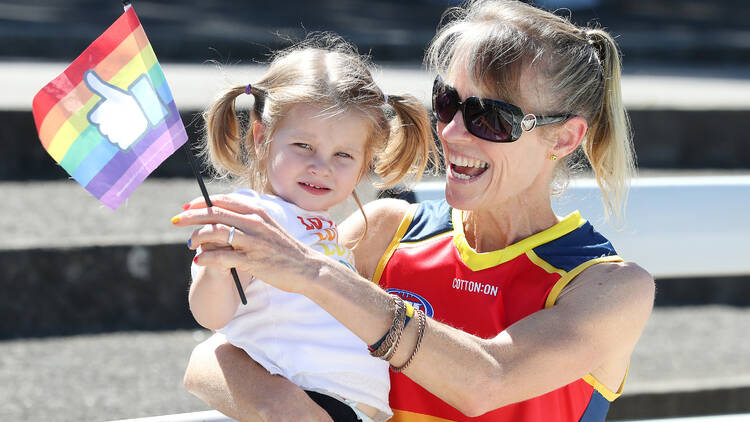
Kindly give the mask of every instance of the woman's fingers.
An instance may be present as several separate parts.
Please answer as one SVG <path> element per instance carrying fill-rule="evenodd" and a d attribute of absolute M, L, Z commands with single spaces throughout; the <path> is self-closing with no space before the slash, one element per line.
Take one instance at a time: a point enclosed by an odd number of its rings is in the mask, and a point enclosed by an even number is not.
<path fill-rule="evenodd" d="M 196 263 L 203 266 L 234 268 L 254 274 L 261 279 L 276 280 L 275 287 L 285 290 L 293 291 L 301 286 L 301 282 L 318 273 L 306 258 L 310 253 L 309 248 L 292 237 L 263 210 L 226 195 L 219 195 L 215 205 L 210 208 L 191 208 L 173 217 L 172 223 L 177 226 L 200 226 L 191 236 L 188 246 L 193 249 L 203 244 L 221 244 L 233 247 L 208 250 L 196 256 Z"/>
<path fill-rule="evenodd" d="M 194 262 L 199 265 L 203 266 L 225 268 L 233 268 L 245 272 L 252 273 L 252 269 L 245 253 L 232 249 L 216 249 L 204 251 L 194 257 Z"/>
<path fill-rule="evenodd" d="M 202 227 L 193 231 L 188 240 L 188 248 L 194 250 L 200 247 L 202 251 L 217 249 L 241 249 L 240 237 L 245 235 L 240 229 L 222 224 L 207 224 Z"/>
<path fill-rule="evenodd" d="M 230 241 L 230 234 L 232 230 L 232 226 L 228 226 L 223 224 L 207 224 L 193 231 L 188 241 L 188 248 L 195 250 L 200 246 L 203 251 L 217 249 L 231 249 Z M 238 230 L 235 229 L 231 240 L 234 245 L 234 239 L 238 234 Z"/>
<path fill-rule="evenodd" d="M 252 215 L 246 216 L 224 208 L 214 206 L 210 208 L 206 208 L 190 209 L 182 212 L 174 216 L 171 220 L 172 224 L 182 227 L 193 225 L 220 224 L 231 226 L 236 226 L 249 221 L 253 220 Z M 255 216 L 255 220 L 261 219 L 259 216 Z"/>
<path fill-rule="evenodd" d="M 266 213 L 263 209 L 254 205 L 246 195 L 238 194 L 219 194 L 210 196 L 212 207 L 221 208 L 241 214 L 257 213 L 255 214 Z M 182 206 L 184 211 L 194 209 L 207 209 L 206 202 L 203 197 L 198 197 Z"/>

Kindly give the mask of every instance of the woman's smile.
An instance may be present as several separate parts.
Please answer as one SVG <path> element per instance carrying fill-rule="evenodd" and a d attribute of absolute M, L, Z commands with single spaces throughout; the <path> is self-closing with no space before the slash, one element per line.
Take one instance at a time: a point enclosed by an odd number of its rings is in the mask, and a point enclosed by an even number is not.
<path fill-rule="evenodd" d="M 483 174 L 489 167 L 489 163 L 478 159 L 452 153 L 453 152 L 447 152 L 448 161 L 448 165 L 451 175 L 460 180 L 471 180 L 476 178 Z"/>

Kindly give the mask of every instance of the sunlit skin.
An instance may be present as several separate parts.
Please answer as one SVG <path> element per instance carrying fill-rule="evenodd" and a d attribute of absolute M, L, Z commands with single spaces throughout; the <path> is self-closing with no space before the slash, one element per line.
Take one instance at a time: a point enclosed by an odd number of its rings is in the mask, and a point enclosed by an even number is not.
<path fill-rule="evenodd" d="M 437 133 L 445 154 L 446 178 L 446 199 L 452 207 L 470 211 L 465 214 L 465 231 L 470 244 L 479 252 L 497 250 L 553 225 L 558 221 L 550 206 L 549 189 L 555 163 L 549 158 L 552 154 L 563 156 L 568 145 L 558 145 L 555 128 L 537 128 L 529 132 L 524 132 L 517 141 L 508 143 L 494 143 L 475 137 L 466 130 L 462 114 L 459 110 L 448 124 L 437 121 Z M 463 73 L 459 73 L 446 81 L 458 91 L 461 101 L 471 96 L 492 98 L 492 94 L 482 92 L 471 84 Z M 527 95 L 522 88 L 520 99 L 497 99 L 504 101 L 511 101 L 526 113 L 539 111 L 533 104 L 534 95 Z M 455 166 L 465 159 L 480 161 L 484 169 L 478 167 L 468 168 Z M 522 75 L 521 86 L 527 86 L 534 77 L 532 72 L 527 71 Z M 493 233 L 492 239 L 483 238 L 480 232 Z M 576 118 L 578 125 L 584 124 L 581 130 L 585 131 L 585 120 Z M 460 172 L 472 176 L 469 180 L 460 176 Z M 498 238 L 497 233 L 503 233 L 502 238 Z M 484 227 L 479 232 L 476 227 Z"/>
<path fill-rule="evenodd" d="M 268 192 L 309 211 L 324 211 L 344 201 L 353 191 L 360 179 L 364 167 L 365 151 L 369 128 L 367 121 L 358 113 L 351 111 L 334 116 L 323 116 L 321 107 L 308 104 L 300 104 L 292 107 L 277 128 L 266 148 L 260 146 L 264 142 L 265 128 L 259 123 L 254 131 L 256 148 L 265 160 L 269 181 Z"/>
<path fill-rule="evenodd" d="M 430 319 L 417 357 L 404 374 L 466 415 L 477 416 L 494 409 L 537 396 L 591 374 L 608 389 L 616 392 L 624 379 L 631 353 L 650 314 L 654 295 L 654 283 L 650 275 L 635 264 L 615 262 L 595 264 L 577 275 L 561 292 L 555 305 L 519 320 L 491 339 L 482 339 Z M 579 146 L 588 126 L 581 116 L 523 134 L 517 142 L 500 144 L 482 140 L 467 134 L 460 112 L 450 122 L 436 127 L 447 158 L 446 195 L 450 205 L 464 211 L 464 230 L 469 244 L 480 252 L 500 249 L 554 225 L 558 220 L 551 206 L 549 190 L 556 163 L 550 156 L 565 157 Z M 369 345 L 377 341 L 392 323 L 392 298 L 373 283 L 341 266 L 336 266 L 283 233 L 282 229 L 260 210 L 233 197 L 217 197 L 214 206 L 219 208 L 208 212 L 199 198 L 174 221 L 179 226 L 220 223 L 219 229 L 194 232 L 192 244 L 226 241 L 228 226 L 238 227 L 232 250 L 204 252 L 202 265 L 223 269 L 233 267 L 252 272 L 278 288 L 305 295 L 326 310 Z M 237 415 L 234 409 L 261 406 L 237 397 L 234 385 L 267 376 L 244 357 L 226 355 L 220 347 L 210 346 L 192 359 L 185 379 L 190 391 L 198 391 L 206 401 Z M 390 198 L 371 202 L 364 208 L 371 225 L 355 250 L 358 271 L 363 277 L 371 278 L 410 205 Z M 411 324 L 402 332 L 401 345 L 390 361 L 397 366 L 405 363 L 417 340 L 417 325 Z M 342 244 L 361 238 L 365 225 L 364 218 L 357 212 L 338 227 Z M 492 97 L 467 83 L 463 75 L 449 75 L 445 82 L 455 86 L 463 100 L 469 96 Z M 539 112 L 540 98 L 521 88 L 520 99 L 503 99 L 521 107 L 526 113 Z M 535 76 L 526 73 L 521 76 L 522 87 L 540 85 L 523 83 Z M 223 371 L 208 368 L 218 361 Z"/>

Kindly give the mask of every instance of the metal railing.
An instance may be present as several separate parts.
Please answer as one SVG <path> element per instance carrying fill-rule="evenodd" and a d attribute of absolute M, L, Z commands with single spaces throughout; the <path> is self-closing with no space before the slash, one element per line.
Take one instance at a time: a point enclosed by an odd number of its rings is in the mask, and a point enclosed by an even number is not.
<path fill-rule="evenodd" d="M 711 277 L 745 275 L 750 274 L 750 220 L 750 175 L 733 176 L 710 176 L 646 177 L 633 180 L 626 208 L 625 223 L 621 229 L 615 229 L 605 218 L 599 189 L 593 179 L 573 179 L 565 192 L 553 198 L 553 207 L 558 215 L 565 215 L 577 209 L 600 232 L 611 241 L 620 256 L 625 260 L 637 262 L 656 277 Z M 444 197 L 444 182 L 423 182 L 414 190 L 417 201 Z"/>

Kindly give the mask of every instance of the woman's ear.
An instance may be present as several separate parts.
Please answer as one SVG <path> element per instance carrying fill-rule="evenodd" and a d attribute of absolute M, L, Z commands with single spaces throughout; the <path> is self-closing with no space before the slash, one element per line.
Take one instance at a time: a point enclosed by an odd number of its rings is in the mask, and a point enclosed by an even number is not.
<path fill-rule="evenodd" d="M 266 127 L 263 123 L 259 121 L 255 121 L 253 124 L 253 139 L 255 151 L 257 156 L 261 156 L 264 150 L 263 145 L 265 141 L 265 133 Z"/>
<path fill-rule="evenodd" d="M 557 144 L 553 150 L 555 155 L 561 158 L 573 152 L 581 143 L 585 135 L 588 128 L 587 120 L 579 116 L 574 116 L 564 122 L 557 134 Z"/>

